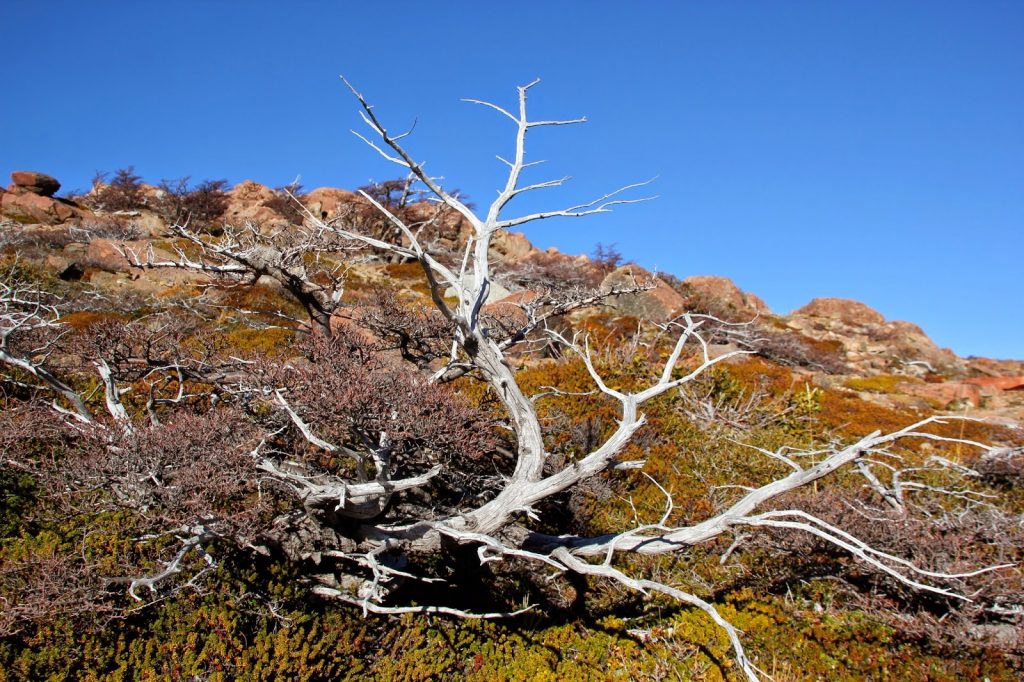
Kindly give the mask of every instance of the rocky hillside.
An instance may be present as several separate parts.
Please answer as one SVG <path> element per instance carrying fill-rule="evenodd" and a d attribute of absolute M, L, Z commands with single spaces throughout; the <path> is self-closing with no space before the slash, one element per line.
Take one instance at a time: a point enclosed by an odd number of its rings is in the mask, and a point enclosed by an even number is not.
<path fill-rule="evenodd" d="M 606 290 L 644 284 L 646 291 L 609 300 L 614 315 L 662 322 L 687 311 L 708 313 L 733 324 L 750 323 L 717 335 L 717 353 L 743 346 L 811 378 L 820 385 L 857 391 L 861 398 L 885 406 L 951 410 L 994 418 L 1014 427 L 1024 423 L 1024 361 L 958 357 L 952 350 L 939 348 L 920 327 L 910 322 L 889 320 L 859 301 L 821 297 L 788 314 L 775 314 L 756 294 L 742 291 L 726 277 L 655 275 L 615 257 L 597 262 L 585 256 L 568 256 L 554 249 L 538 250 L 521 234 L 509 233 L 496 240 L 493 255 L 502 266 L 487 303 L 514 302 L 536 296 L 552 285 L 587 286 Z M 106 183 L 99 182 L 84 196 L 61 198 L 59 180 L 36 171 L 14 171 L 11 184 L 0 195 L 0 245 L 5 251 L 42 262 L 64 279 L 85 280 L 99 287 L 153 294 L 204 283 L 204 274 L 178 269 L 139 269 L 124 255 L 148 253 L 159 259 L 175 258 L 167 230 L 194 194 L 215 201 L 218 220 L 234 225 L 251 224 L 267 234 L 300 224 L 312 216 L 324 220 L 354 220 L 372 224 L 373 207 L 352 191 L 324 187 L 304 193 L 295 188 L 291 195 L 246 179 L 229 190 L 220 183 L 205 197 L 203 185 L 190 190 L 185 184 L 150 186 L 128 172 Z M 467 235 L 466 226 L 448 216 L 432 239 L 455 258 Z M 349 270 L 352 277 L 375 280 L 396 264 L 358 263 Z M 403 208 L 429 219 L 429 205 L 411 203 Z M 394 201 L 392 185 L 382 199 Z"/>
<path fill-rule="evenodd" d="M 57 197 L 60 181 L 43 173 L 19 170 L 0 197 L 0 651 L 0 680 L 140 678 L 395 680 L 594 679 L 737 679 L 747 659 L 779 680 L 960 679 L 1018 680 L 1024 667 L 1024 487 L 1024 362 L 956 357 L 909 322 L 891 321 L 857 301 L 823 298 L 783 315 L 724 277 L 648 272 L 600 244 L 591 257 L 538 249 L 520 234 L 500 234 L 487 253 L 466 254 L 472 232 L 455 209 L 427 203 L 401 180 L 348 190 L 179 181 L 151 185 L 124 168 L 80 196 Z M 467 260 L 490 274 L 478 289 L 459 285 L 457 272 Z M 625 582 L 603 580 L 617 554 Z M 934 418 L 935 413 L 992 417 L 994 422 Z M 715 623 L 738 629 L 746 654 Z M 508 616 L 494 620 L 447 618 L 441 614 Z M 903 575 L 911 565 L 929 581 Z"/>

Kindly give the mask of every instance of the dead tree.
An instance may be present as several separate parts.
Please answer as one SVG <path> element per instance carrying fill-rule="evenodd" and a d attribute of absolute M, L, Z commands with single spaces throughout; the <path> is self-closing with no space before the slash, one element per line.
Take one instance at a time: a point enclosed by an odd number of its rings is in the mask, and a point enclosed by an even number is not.
<path fill-rule="evenodd" d="M 421 265 L 435 304 L 454 329 L 450 361 L 435 377 L 455 368 L 467 368 L 487 382 L 502 404 L 515 437 L 515 467 L 498 492 L 485 503 L 447 517 L 395 523 L 384 520 L 361 528 L 360 537 L 367 563 L 387 548 L 411 553 L 441 551 L 447 540 L 476 547 L 481 564 L 512 558 L 534 562 L 553 571 L 605 578 L 644 593 L 658 592 L 702 610 L 727 633 L 739 665 L 750 680 L 759 679 L 757 670 L 745 654 L 737 630 L 708 602 L 667 584 L 627 574 L 615 566 L 618 556 L 633 552 L 647 555 L 677 553 L 726 535 L 758 529 L 785 529 L 805 532 L 834 544 L 905 585 L 956 599 L 969 598 L 932 581 L 966 577 L 1001 567 L 982 567 L 972 574 L 948 575 L 923 571 L 896 556 L 875 549 L 833 525 L 799 509 L 774 509 L 771 504 L 786 494 L 865 461 L 866 457 L 908 437 L 944 440 L 922 429 L 937 419 L 930 418 L 890 434 L 874 433 L 852 444 L 820 452 L 810 461 L 789 456 L 783 451 L 762 453 L 785 466 L 790 473 L 747 491 L 723 511 L 695 524 L 677 528 L 668 524 L 674 504 L 666 491 L 666 511 L 661 521 L 598 537 L 547 536 L 529 530 L 538 504 L 589 479 L 616 469 L 642 469 L 644 461 L 623 461 L 619 457 L 633 436 L 644 427 L 643 405 L 686 384 L 711 367 L 738 353 L 712 357 L 701 334 L 702 318 L 686 315 L 669 325 L 679 336 L 655 382 L 640 390 L 627 391 L 608 384 L 595 367 L 586 338 L 565 338 L 552 331 L 557 341 L 581 358 L 598 391 L 621 405 L 618 427 L 603 443 L 562 470 L 545 474 L 546 453 L 542 426 L 532 399 L 523 392 L 500 342 L 490 337 L 480 315 L 491 283 L 490 243 L 496 232 L 551 218 L 588 216 L 643 199 L 622 198 L 623 193 L 646 184 L 629 185 L 588 202 L 562 209 L 506 218 L 509 203 L 523 193 L 561 185 L 567 178 L 524 184 L 520 176 L 532 164 L 525 159 L 525 138 L 533 128 L 581 123 L 586 119 L 531 121 L 527 114 L 527 93 L 538 81 L 518 88 L 518 110 L 510 111 L 493 103 L 468 100 L 496 111 L 515 126 L 515 149 L 511 160 L 498 157 L 509 169 L 506 183 L 485 213 L 478 215 L 431 177 L 402 144 L 408 134 L 393 134 L 385 127 L 368 101 L 345 81 L 362 106 L 361 115 L 370 135 L 355 133 L 382 156 L 416 177 L 437 200 L 462 215 L 474 230 L 459 268 L 447 267 L 419 243 L 410 227 L 381 203 L 364 194 L 405 237 L 408 243 L 398 246 L 322 223 L 321 228 L 371 247 L 415 258 Z M 469 614 L 446 608 L 386 605 L 382 584 L 395 574 L 377 565 L 372 588 L 353 593 L 334 587 L 318 587 L 317 593 L 351 603 L 373 613 L 438 612 L 490 618 L 501 614 Z M 698 346 L 700 362 L 680 377 L 677 364 L 689 344 Z M 445 288 L 456 292 L 457 302 L 451 305 L 444 297 Z"/>

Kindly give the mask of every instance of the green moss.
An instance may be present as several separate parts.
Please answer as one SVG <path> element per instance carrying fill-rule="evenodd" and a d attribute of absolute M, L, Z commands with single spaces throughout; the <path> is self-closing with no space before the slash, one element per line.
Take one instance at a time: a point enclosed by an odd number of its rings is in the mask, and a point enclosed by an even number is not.
<path fill-rule="evenodd" d="M 231 353 L 249 354 L 254 353 L 269 356 L 274 356 L 288 350 L 290 342 L 294 339 L 295 334 L 290 330 L 278 328 L 258 329 L 244 325 L 236 325 L 231 329 L 222 333 L 221 338 Z"/>
<path fill-rule="evenodd" d="M 898 392 L 898 384 L 911 383 L 917 382 L 911 377 L 892 375 L 877 375 L 869 377 L 852 378 L 844 382 L 844 386 L 853 390 L 887 394 Z"/>
<path fill-rule="evenodd" d="M 124 322 L 128 319 L 125 315 L 117 313 L 98 311 L 76 311 L 62 317 L 60 321 L 72 329 L 78 331 L 84 330 L 94 325 L 106 322 Z"/>
<path fill-rule="evenodd" d="M 12 469 L 0 468 L 0 540 L 17 534 L 24 527 L 26 513 L 33 505 L 35 501 L 35 480 L 29 475 Z"/>

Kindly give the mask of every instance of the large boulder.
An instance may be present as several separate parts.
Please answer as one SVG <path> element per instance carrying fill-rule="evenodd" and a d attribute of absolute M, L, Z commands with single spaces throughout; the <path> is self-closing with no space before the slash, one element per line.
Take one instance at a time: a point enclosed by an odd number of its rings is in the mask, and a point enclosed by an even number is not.
<path fill-rule="evenodd" d="M 808 304 L 793 312 L 794 316 L 825 318 L 837 321 L 850 326 L 862 326 L 885 323 L 885 317 L 862 302 L 839 298 L 815 298 Z"/>
<path fill-rule="evenodd" d="M 131 268 L 130 262 L 122 252 L 122 249 L 134 247 L 140 258 L 144 259 L 146 253 L 145 246 L 141 244 L 132 245 L 103 238 L 98 238 L 90 241 L 87 246 L 85 260 L 89 266 L 108 272 L 128 272 Z"/>
<path fill-rule="evenodd" d="M 603 293 L 632 289 L 641 286 L 650 286 L 648 290 L 614 296 L 607 299 L 607 303 L 618 315 L 626 315 L 657 322 L 664 322 L 680 314 L 685 309 L 685 301 L 681 295 L 663 281 L 637 265 L 628 264 L 620 267 L 608 274 L 602 282 L 600 288 Z"/>
<path fill-rule="evenodd" d="M 147 209 L 143 209 L 133 213 L 136 215 L 129 216 L 130 222 L 135 225 L 140 234 L 147 235 L 154 237 L 160 237 L 166 235 L 168 231 L 167 221 L 158 213 L 152 210 Z"/>
<path fill-rule="evenodd" d="M 335 217 L 345 210 L 349 209 L 354 202 L 362 201 L 356 194 L 342 189 L 325 187 L 314 189 L 306 195 L 306 204 L 314 215 L 325 220 Z"/>
<path fill-rule="evenodd" d="M 228 206 L 224 215 L 224 221 L 230 224 L 241 225 L 248 221 L 270 224 L 285 221 L 284 217 L 278 212 L 264 204 L 276 197 L 276 193 L 273 189 L 250 180 L 244 180 L 228 192 Z"/>
<path fill-rule="evenodd" d="M 1024 360 L 1001 360 L 977 357 L 971 357 L 967 359 L 968 368 L 973 374 L 981 376 L 1004 377 L 1024 376 Z"/>
<path fill-rule="evenodd" d="M 498 231 L 492 238 L 491 247 L 492 251 L 499 256 L 512 261 L 519 261 L 527 257 L 534 249 L 534 247 L 524 234 L 517 232 Z"/>
<path fill-rule="evenodd" d="M 15 193 L 20 193 L 25 192 L 38 195 L 45 197 L 53 197 L 60 188 L 61 184 L 56 179 L 49 175 L 40 172 L 32 171 L 15 171 L 10 174 L 14 185 L 9 189 Z"/>
<path fill-rule="evenodd" d="M 23 224 L 59 224 L 77 218 L 85 217 L 89 213 L 69 202 L 26 191 L 20 192 L 3 192 L 0 196 L 0 215 Z"/>
<path fill-rule="evenodd" d="M 723 307 L 732 315 L 751 316 L 761 314 L 772 314 L 765 302 L 757 296 L 751 293 L 742 291 L 730 278 L 718 276 L 690 276 L 683 281 L 684 285 L 700 299 L 706 303 L 713 302 L 718 307 Z"/>
<path fill-rule="evenodd" d="M 74 219 L 78 220 L 91 216 L 91 212 L 65 199 L 53 198 L 61 185 L 54 177 L 36 171 L 13 171 L 11 175 L 12 183 L 5 192 L 0 192 L 0 216 L 25 224 L 57 225 Z"/>

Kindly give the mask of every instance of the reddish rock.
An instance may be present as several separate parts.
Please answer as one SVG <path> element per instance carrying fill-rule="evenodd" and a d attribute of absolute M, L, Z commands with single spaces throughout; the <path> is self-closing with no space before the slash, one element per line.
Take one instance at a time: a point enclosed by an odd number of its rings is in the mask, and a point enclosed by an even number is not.
<path fill-rule="evenodd" d="M 786 318 L 787 326 L 815 339 L 840 342 L 843 346 L 848 364 L 863 375 L 884 372 L 915 372 L 920 375 L 938 371 L 947 376 L 962 376 L 966 369 L 963 362 L 951 350 L 939 348 L 916 324 L 900 321 L 886 322 L 881 314 L 860 302 L 834 298 L 818 298 Z"/>
<path fill-rule="evenodd" d="M 206 274 L 197 272 L 173 269 L 157 269 L 140 271 L 130 264 L 136 257 L 143 262 L 151 255 L 155 261 L 177 260 L 178 256 L 163 249 L 156 247 L 148 240 L 121 241 L 102 238 L 94 238 L 87 245 L 73 244 L 65 248 L 65 255 L 74 259 L 89 267 L 111 273 L 121 273 L 130 272 L 134 275 L 156 279 L 166 275 L 186 271 L 190 276 L 197 275 L 199 279 L 208 278 Z"/>
<path fill-rule="evenodd" d="M 503 303 L 516 305 L 517 306 L 525 306 L 535 301 L 543 295 L 538 292 L 530 290 L 523 290 L 511 293 L 502 300 Z"/>
<path fill-rule="evenodd" d="M 86 254 L 86 261 L 88 265 L 108 272 L 127 272 L 130 268 L 129 262 L 121 252 L 122 244 L 106 239 L 98 238 L 89 242 Z M 144 249 L 141 253 L 140 258 L 146 258 Z M 135 251 L 139 251 L 138 246 Z"/>
<path fill-rule="evenodd" d="M 43 173 L 32 171 L 15 171 L 11 173 L 11 179 L 18 190 L 46 197 L 52 197 L 61 187 L 60 183 L 53 177 Z"/>
<path fill-rule="evenodd" d="M 896 386 L 896 391 L 936 401 L 945 406 L 955 405 L 960 402 L 967 402 L 976 407 L 980 405 L 982 398 L 982 392 L 979 386 L 962 382 L 949 382 L 936 384 L 922 383 L 901 383 Z"/>
<path fill-rule="evenodd" d="M 996 389 L 1001 391 L 1024 390 L 1024 376 L 1018 376 L 1016 377 L 978 377 L 966 379 L 964 383 L 986 388 Z"/>
<path fill-rule="evenodd" d="M 525 315 L 524 308 L 528 308 L 531 304 L 543 297 L 541 293 L 529 290 L 522 290 L 505 295 L 500 301 L 492 303 L 488 303 L 482 308 L 485 313 L 520 316 Z M 544 309 L 543 304 L 539 308 Z M 523 322 L 525 325 L 525 317 Z"/>
<path fill-rule="evenodd" d="M 85 216 L 85 212 L 64 201 L 26 191 L 21 193 L 4 192 L 0 198 L 0 215 L 24 224 L 58 224 L 76 217 Z"/>
<path fill-rule="evenodd" d="M 862 326 L 872 324 L 883 324 L 885 320 L 884 316 L 863 303 L 853 300 L 837 298 L 815 298 L 805 306 L 793 312 L 793 316 L 822 317 L 837 320 L 852 326 Z"/>
<path fill-rule="evenodd" d="M 517 261 L 524 259 L 535 249 L 523 233 L 498 231 L 492 239 L 492 251 L 500 256 Z"/>
<path fill-rule="evenodd" d="M 510 303 L 504 299 L 498 302 L 485 304 L 482 309 L 482 313 L 488 326 L 496 325 L 505 332 L 525 326 L 529 321 L 527 314 L 520 306 Z"/>
<path fill-rule="evenodd" d="M 903 321 L 892 321 L 884 324 L 882 329 L 875 330 L 873 337 L 876 341 L 885 341 L 889 343 L 891 348 L 896 351 L 899 357 L 909 361 L 923 361 L 935 368 L 941 368 L 950 369 L 963 364 L 952 350 L 938 347 L 918 325 Z"/>
<path fill-rule="evenodd" d="M 166 222 L 162 216 L 154 211 L 146 209 L 138 210 L 138 215 L 132 217 L 131 221 L 139 229 L 141 233 L 156 237 L 162 236 L 168 233 Z"/>
<path fill-rule="evenodd" d="M 276 211 L 263 204 L 276 196 L 275 190 L 250 180 L 245 180 L 234 187 L 228 194 L 228 206 L 224 215 L 225 222 L 236 225 L 242 225 L 247 221 L 269 224 L 286 221 L 284 217 Z"/>
<path fill-rule="evenodd" d="M 354 202 L 359 200 L 358 195 L 345 190 L 334 188 L 318 188 L 308 193 L 306 199 L 307 205 L 316 216 L 326 219 L 334 217 L 340 213 Z"/>
<path fill-rule="evenodd" d="M 653 288 L 647 291 L 607 298 L 607 304 L 620 315 L 627 315 L 658 322 L 669 320 L 682 312 L 685 306 L 685 301 L 682 296 L 667 284 L 637 265 L 624 265 L 608 274 L 601 283 L 601 290 L 605 292 L 630 288 L 638 285 L 653 284 Z"/>
<path fill-rule="evenodd" d="M 747 312 L 753 314 L 771 314 L 770 310 L 765 302 L 754 294 L 744 292 L 729 278 L 717 276 L 692 276 L 684 279 L 684 284 L 689 286 L 696 294 L 711 300 L 719 302 L 736 312 Z"/>
<path fill-rule="evenodd" d="M 144 198 L 147 205 L 153 206 L 158 205 L 160 200 L 166 196 L 166 190 L 159 186 L 146 183 L 140 183 L 139 188 Z M 172 187 L 176 181 L 170 181 Z M 99 185 L 99 187 L 104 187 L 107 185 Z"/>
<path fill-rule="evenodd" d="M 765 314 L 772 314 L 772 312 L 765 301 L 755 294 L 748 292 L 743 292 L 744 297 L 749 305 L 753 307 L 758 313 Z"/>
<path fill-rule="evenodd" d="M 247 179 L 234 186 L 228 193 L 231 202 L 240 204 L 257 205 L 270 200 L 276 197 L 276 192 L 272 189 L 259 183 Z"/>
<path fill-rule="evenodd" d="M 970 370 L 974 373 L 986 376 L 1002 377 L 1009 376 L 1020 376 L 1024 375 L 1024 360 L 1000 360 L 976 357 L 968 358 L 967 363 Z"/>

